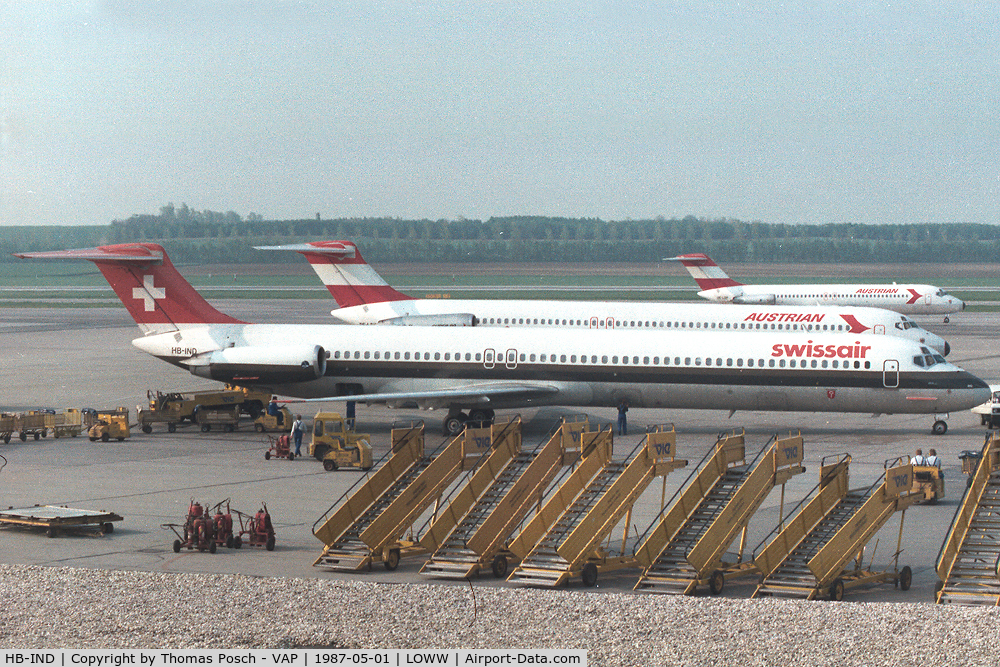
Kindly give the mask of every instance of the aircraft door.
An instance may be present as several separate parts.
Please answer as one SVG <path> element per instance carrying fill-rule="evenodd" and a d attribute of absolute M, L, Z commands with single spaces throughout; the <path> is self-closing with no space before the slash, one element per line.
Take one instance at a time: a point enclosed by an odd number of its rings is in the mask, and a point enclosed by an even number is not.
<path fill-rule="evenodd" d="M 924 301 L 925 305 L 932 305 L 933 297 L 934 296 L 930 293 L 929 293 L 924 296 Z"/>
<path fill-rule="evenodd" d="M 899 362 L 896 360 L 887 360 L 884 362 L 883 373 L 883 385 L 887 388 L 899 388 Z"/>
<path fill-rule="evenodd" d="M 509 369 L 515 369 L 517 366 L 517 351 L 514 349 L 508 349 L 506 352 L 506 367 Z"/>
<path fill-rule="evenodd" d="M 496 355 L 495 350 L 491 349 L 486 349 L 484 352 L 484 367 L 488 369 L 492 369 L 495 365 Z"/>
<path fill-rule="evenodd" d="M 873 331 L 874 334 L 879 334 L 883 335 L 886 333 L 884 325 L 879 324 L 874 326 Z"/>

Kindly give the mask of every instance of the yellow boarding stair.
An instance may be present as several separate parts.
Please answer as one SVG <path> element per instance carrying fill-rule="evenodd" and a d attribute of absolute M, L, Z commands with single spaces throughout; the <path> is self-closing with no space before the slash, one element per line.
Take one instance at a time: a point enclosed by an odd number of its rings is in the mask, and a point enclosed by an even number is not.
<path fill-rule="evenodd" d="M 903 590 L 907 590 L 912 580 L 912 570 L 908 567 L 897 569 L 906 508 L 922 500 L 922 493 L 912 491 L 913 471 L 908 456 L 885 462 L 883 476 L 868 488 L 848 490 L 849 454 L 824 458 L 821 465 L 820 482 L 810 495 L 813 499 L 801 503 L 788 514 L 795 515 L 784 523 L 784 527 L 756 556 L 754 561 L 763 578 L 752 597 L 775 597 L 809 599 L 828 597 L 832 600 L 841 600 L 846 589 L 873 583 L 893 581 Z M 865 546 L 897 510 L 902 512 L 892 570 L 874 571 L 863 564 Z M 853 559 L 854 568 L 846 569 Z"/>
<path fill-rule="evenodd" d="M 938 558 L 936 570 L 942 583 L 936 595 L 936 603 L 944 604 L 1000 606 L 1000 576 L 997 569 L 1000 564 L 1000 434 L 993 430 L 986 438 L 981 457 L 962 501 L 953 519 L 951 527 Z"/>
<path fill-rule="evenodd" d="M 559 517 L 529 550 L 507 581 L 529 585 L 555 587 L 567 583 L 573 576 L 580 575 L 586 586 L 595 586 L 599 572 L 637 566 L 633 556 L 623 554 L 633 504 L 653 480 L 686 465 L 687 461 L 675 459 L 676 434 L 673 425 L 654 427 L 623 461 L 608 461 L 581 489 L 580 478 L 574 479 L 574 486 L 582 490 L 566 505 L 567 496 L 556 492 L 538 516 L 548 519 L 554 514 L 547 511 L 549 504 L 566 507 Z M 620 555 L 614 555 L 599 545 L 625 517 L 625 531 Z M 511 551 L 516 553 L 532 540 L 521 540 L 521 535 L 512 543 Z M 581 465 L 581 469 L 591 460 L 588 456 Z M 529 523 L 525 531 L 536 528 Z"/>
<path fill-rule="evenodd" d="M 712 594 L 721 594 L 726 578 L 756 574 L 758 570 L 750 563 L 742 563 L 748 523 L 775 486 L 783 486 L 792 476 L 802 473 L 803 439 L 798 433 L 784 438 L 773 437 L 750 463 L 745 463 L 744 434 L 739 434 L 720 439 L 709 453 L 715 452 L 667 511 L 653 522 L 636 549 L 637 559 L 646 566 L 635 591 L 677 595 L 693 594 L 698 586 L 708 584 Z M 743 533 L 737 563 L 724 563 L 722 558 L 739 533 Z"/>
<path fill-rule="evenodd" d="M 473 468 L 493 444 L 492 429 L 503 429 L 507 424 L 497 424 L 483 429 L 467 429 L 428 455 L 424 455 L 424 430 L 422 422 L 418 428 L 392 429 L 392 449 L 375 469 L 346 492 L 335 506 L 314 525 L 314 535 L 327 546 L 313 565 L 341 571 L 358 571 L 378 561 L 384 562 L 386 569 L 395 570 L 405 549 L 407 556 L 420 549 L 412 543 L 403 544 L 399 542 L 405 532 L 430 505 L 435 502 L 462 471 Z"/>
<path fill-rule="evenodd" d="M 421 546 L 434 553 L 420 570 L 421 574 L 442 578 L 460 579 L 470 577 L 484 567 L 489 567 L 496 578 L 505 578 L 512 555 L 504 549 L 506 541 L 532 509 L 538 506 L 544 493 L 561 468 L 580 460 L 581 435 L 590 427 L 585 416 L 581 419 L 563 419 L 543 445 L 531 451 L 511 451 L 502 467 L 495 469 L 502 463 L 500 447 L 478 468 L 429 529 L 422 533 Z"/>

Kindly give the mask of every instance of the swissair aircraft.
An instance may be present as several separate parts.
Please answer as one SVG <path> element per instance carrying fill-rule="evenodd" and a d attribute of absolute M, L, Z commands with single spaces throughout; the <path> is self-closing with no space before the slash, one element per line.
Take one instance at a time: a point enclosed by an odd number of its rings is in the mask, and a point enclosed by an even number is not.
<path fill-rule="evenodd" d="M 600 329 L 646 328 L 672 330 L 729 331 L 822 331 L 883 334 L 902 337 L 921 343 L 946 356 L 951 348 L 944 339 L 922 328 L 909 317 L 878 308 L 795 306 L 778 309 L 698 303 L 567 301 L 541 300 L 484 300 L 416 299 L 394 289 L 365 261 L 356 245 L 349 241 L 321 241 L 292 245 L 257 247 L 268 250 L 292 250 L 304 255 L 341 308 L 330 312 L 337 321 L 349 324 L 368 324 L 562 327 Z"/>
<path fill-rule="evenodd" d="M 965 303 L 938 287 L 924 284 L 845 284 L 745 285 L 732 279 L 706 254 L 696 253 L 665 259 L 669 261 L 680 261 L 687 269 L 702 290 L 697 294 L 708 300 L 733 304 L 790 305 L 841 305 L 877 307 L 904 314 L 948 314 L 964 310 Z M 950 321 L 946 315 L 944 322 Z"/>
<path fill-rule="evenodd" d="M 24 258 L 93 260 L 145 335 L 132 343 L 141 350 L 203 378 L 267 388 L 274 393 L 294 397 L 448 409 L 446 430 L 455 433 L 467 420 L 490 420 L 495 409 L 539 405 L 614 407 L 624 398 L 634 407 L 751 410 L 935 414 L 934 433 L 945 433 L 947 413 L 981 404 L 991 396 L 987 384 L 919 344 L 896 337 L 822 332 L 766 331 L 748 333 L 630 330 L 577 330 L 573 336 L 553 336 L 549 330 L 518 327 L 414 327 L 244 323 L 218 311 L 200 296 L 173 266 L 162 247 L 152 243 L 135 243 L 76 250 L 16 254 Z"/>

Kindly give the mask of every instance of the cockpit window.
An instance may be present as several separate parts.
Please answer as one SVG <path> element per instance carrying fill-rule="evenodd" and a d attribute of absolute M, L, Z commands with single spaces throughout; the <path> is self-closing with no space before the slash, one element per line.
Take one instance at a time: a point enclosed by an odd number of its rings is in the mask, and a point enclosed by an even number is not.
<path fill-rule="evenodd" d="M 925 367 L 924 361 L 922 356 L 914 356 L 913 359 L 913 363 L 917 366 L 922 368 Z"/>

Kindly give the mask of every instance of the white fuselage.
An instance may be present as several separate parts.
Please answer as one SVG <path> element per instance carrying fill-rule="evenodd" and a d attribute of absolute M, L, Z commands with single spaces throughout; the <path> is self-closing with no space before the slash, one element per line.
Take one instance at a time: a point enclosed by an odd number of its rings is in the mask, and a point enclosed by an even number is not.
<path fill-rule="evenodd" d="M 653 329 L 658 330 L 747 332 L 768 330 L 773 331 L 869 333 L 901 337 L 921 343 L 943 354 L 948 355 L 949 347 L 943 338 L 924 329 L 908 317 L 878 308 L 795 306 L 780 308 L 753 306 L 725 306 L 702 303 L 567 301 L 539 300 L 480 300 L 415 299 L 366 304 L 333 310 L 331 314 L 338 321 L 349 324 L 405 323 L 406 319 L 465 313 L 475 316 L 475 325 L 485 327 L 551 327 L 601 329 Z"/>
<path fill-rule="evenodd" d="M 700 291 L 699 296 L 712 301 L 740 304 L 754 304 L 788 306 L 852 306 L 881 308 L 908 315 L 950 314 L 964 310 L 964 302 L 934 286 L 922 284 L 884 284 L 880 285 L 850 284 L 802 284 L 798 285 L 742 285 L 716 288 Z"/>
<path fill-rule="evenodd" d="M 265 358 L 274 358 L 293 370 L 299 369 L 281 353 L 282 346 L 318 347 L 327 359 L 318 378 L 297 382 L 260 382 L 285 395 L 307 399 L 355 394 L 384 396 L 372 400 L 397 405 L 412 403 L 425 407 L 515 407 L 546 404 L 573 406 L 614 406 L 624 397 L 635 407 L 890 413 L 940 413 L 970 408 L 990 398 L 987 384 L 912 341 L 885 336 L 785 331 L 744 333 L 634 330 L 579 330 L 556 336 L 552 329 L 464 327 L 368 327 L 333 325 L 220 324 L 182 327 L 180 331 L 148 336 L 132 341 L 142 350 L 179 366 L 200 365 L 207 378 L 251 384 L 267 372 Z M 237 367 L 204 365 L 205 361 L 226 353 L 235 358 L 262 360 Z M 525 390 L 523 396 L 494 393 L 497 388 Z M 463 399 L 447 393 L 472 387 Z M 306 354 L 301 367 L 311 363 Z"/>

